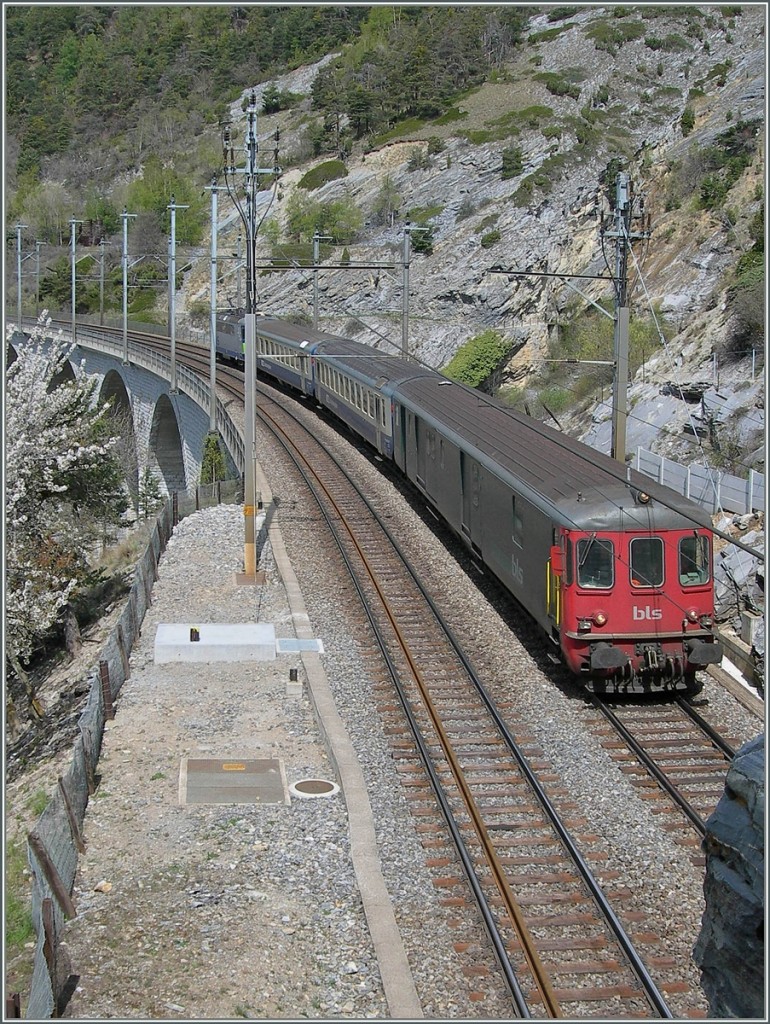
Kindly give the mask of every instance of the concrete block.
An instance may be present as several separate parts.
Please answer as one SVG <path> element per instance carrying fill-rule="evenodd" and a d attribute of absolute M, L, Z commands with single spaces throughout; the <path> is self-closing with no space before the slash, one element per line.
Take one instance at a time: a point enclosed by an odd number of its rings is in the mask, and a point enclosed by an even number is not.
<path fill-rule="evenodd" d="M 271 661 L 276 659 L 275 627 L 271 624 L 265 623 L 222 624 L 174 624 L 158 624 L 155 641 L 154 658 L 156 664 L 172 662 L 200 663 L 221 662 Z M 198 630 L 199 640 L 191 640 L 191 630 Z"/>

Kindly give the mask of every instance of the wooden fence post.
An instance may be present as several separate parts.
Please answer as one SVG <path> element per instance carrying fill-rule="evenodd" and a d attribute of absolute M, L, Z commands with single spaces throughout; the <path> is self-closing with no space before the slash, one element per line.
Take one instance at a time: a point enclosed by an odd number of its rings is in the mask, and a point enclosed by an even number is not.
<path fill-rule="evenodd" d="M 112 720 L 115 718 L 109 674 L 109 662 L 101 660 L 99 664 L 101 688 L 103 699 L 105 719 Z"/>
<path fill-rule="evenodd" d="M 63 882 L 40 837 L 31 831 L 28 835 L 28 842 L 34 853 L 42 869 L 49 886 L 67 919 L 71 919 L 77 916 L 76 908 Z"/>

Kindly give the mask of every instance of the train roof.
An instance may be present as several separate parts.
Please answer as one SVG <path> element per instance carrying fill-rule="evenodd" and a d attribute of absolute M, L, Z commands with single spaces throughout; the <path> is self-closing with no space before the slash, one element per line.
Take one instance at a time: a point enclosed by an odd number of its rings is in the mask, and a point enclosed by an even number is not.
<path fill-rule="evenodd" d="M 308 347 L 317 345 L 322 342 L 338 340 L 336 336 L 307 326 L 273 318 L 257 316 L 257 332 L 267 337 L 300 345 L 304 342 Z"/>
<path fill-rule="evenodd" d="M 425 368 L 394 355 L 386 354 L 360 343 L 341 338 L 334 338 L 319 345 L 315 353 L 316 357 L 327 358 L 336 366 L 342 368 L 351 375 L 377 389 L 418 377 L 438 377 L 435 371 Z"/>
<path fill-rule="evenodd" d="M 290 344 L 305 345 L 316 359 L 327 359 L 360 381 L 378 389 L 390 384 L 421 375 L 435 375 L 435 371 L 423 368 L 396 355 L 387 354 L 359 342 L 302 325 L 298 325 L 271 318 L 258 318 L 258 332 L 265 337 Z"/>
<path fill-rule="evenodd" d="M 634 470 L 627 470 L 615 460 L 540 422 L 516 412 L 484 394 L 435 374 L 405 381 L 396 388 L 397 398 L 427 421 L 453 434 L 478 453 L 479 460 L 493 470 L 497 465 L 528 491 L 531 500 L 540 506 L 551 506 L 557 517 L 582 528 L 607 530 L 632 528 L 635 519 L 641 528 L 683 528 L 682 517 L 695 525 L 711 527 L 710 517 L 700 506 Z M 638 495 L 642 491 L 654 500 L 649 504 L 639 504 Z"/>

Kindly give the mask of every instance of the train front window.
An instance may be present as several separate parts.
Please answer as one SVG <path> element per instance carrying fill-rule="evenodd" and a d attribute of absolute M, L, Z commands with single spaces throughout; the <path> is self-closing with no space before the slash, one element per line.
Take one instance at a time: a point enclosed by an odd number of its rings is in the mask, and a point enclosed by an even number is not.
<path fill-rule="evenodd" d="M 679 545 L 679 575 L 681 585 L 686 586 L 702 585 L 708 582 L 710 577 L 710 548 L 708 536 L 694 534 L 694 535 L 682 538 Z"/>
<path fill-rule="evenodd" d="M 658 587 L 662 585 L 664 580 L 664 549 L 662 540 L 657 537 L 632 538 L 630 545 L 630 572 L 632 585 L 639 587 Z"/>
<path fill-rule="evenodd" d="M 587 538 L 582 539 L 577 542 L 578 585 L 585 588 L 610 589 L 614 583 L 614 549 L 612 541 L 604 539 L 597 539 L 594 534 Z"/>

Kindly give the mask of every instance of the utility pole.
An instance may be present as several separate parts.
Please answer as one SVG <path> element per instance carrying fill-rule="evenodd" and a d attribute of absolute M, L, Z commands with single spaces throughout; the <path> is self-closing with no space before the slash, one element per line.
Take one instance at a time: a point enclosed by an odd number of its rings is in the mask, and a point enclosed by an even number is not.
<path fill-rule="evenodd" d="M 651 237 L 650 216 L 644 212 L 644 198 L 640 197 L 638 214 L 633 213 L 634 196 L 631 182 L 627 174 L 619 172 L 616 178 L 616 194 L 612 224 L 607 226 L 603 215 L 600 228 L 600 237 L 615 238 L 616 244 L 615 271 L 613 276 L 589 274 L 566 274 L 555 272 L 521 271 L 495 266 L 489 268 L 489 272 L 504 274 L 510 277 L 534 277 L 559 279 L 591 305 L 600 313 L 614 321 L 614 372 L 611 456 L 625 465 L 628 373 L 629 309 L 627 295 L 627 263 L 632 241 Z M 571 282 L 579 279 L 611 281 L 615 291 L 615 311 L 614 316 Z M 549 361 L 571 363 L 586 362 L 607 366 L 606 361 L 566 359 Z M 630 230 L 633 219 L 640 221 L 640 230 Z"/>
<path fill-rule="evenodd" d="M 170 386 L 170 394 L 177 394 L 176 365 L 176 319 L 175 315 L 176 269 L 176 210 L 189 209 L 189 205 L 176 205 L 174 193 L 170 196 L 171 203 L 166 209 L 170 210 L 171 218 L 169 248 L 169 265 L 168 269 L 169 283 L 169 316 L 171 369 Z"/>
<path fill-rule="evenodd" d="M 17 328 L 20 333 L 22 332 L 22 252 L 21 234 L 22 230 L 28 226 L 17 222 L 16 227 L 16 243 L 17 265 Z"/>
<path fill-rule="evenodd" d="M 39 311 L 40 276 L 40 250 L 44 243 L 36 239 L 35 243 L 36 251 L 36 275 L 35 298 L 35 315 L 37 318 Z"/>
<path fill-rule="evenodd" d="M 257 236 L 256 203 L 259 174 L 278 176 L 278 130 L 275 135 L 274 163 L 272 168 L 259 168 L 258 161 L 256 92 L 251 91 L 247 113 L 247 130 L 244 144 L 246 163 L 242 171 L 236 170 L 229 126 L 225 127 L 223 145 L 225 184 L 239 214 L 246 233 L 246 303 L 245 326 L 244 381 L 244 582 L 253 583 L 256 579 L 255 509 L 257 504 L 256 487 L 256 325 L 257 313 L 256 270 L 256 240 Z M 234 180 L 236 173 L 244 173 L 244 202 L 238 197 Z"/>
<path fill-rule="evenodd" d="M 216 177 L 212 177 L 211 185 L 206 188 L 211 190 L 211 254 L 210 277 L 210 400 L 209 433 L 213 434 L 217 433 L 216 418 L 216 362 L 217 300 L 217 250 L 218 214 L 217 210 L 218 188 Z"/>
<path fill-rule="evenodd" d="M 100 310 L 100 317 L 99 322 L 101 327 L 103 325 L 104 303 L 104 283 L 105 261 L 105 242 L 103 237 L 99 240 L 100 254 L 100 276 L 99 280 Z"/>
<path fill-rule="evenodd" d="M 412 225 L 408 220 L 404 226 L 403 261 L 402 312 L 402 355 L 404 359 L 408 358 L 409 303 L 409 285 L 410 245 Z"/>
<path fill-rule="evenodd" d="M 122 323 L 123 345 L 123 365 L 128 365 L 127 316 L 127 285 L 128 261 L 128 219 L 137 217 L 138 215 L 128 213 L 125 206 L 121 216 L 123 222 L 121 263 L 122 267 Z"/>
<path fill-rule="evenodd" d="M 402 358 L 409 359 L 409 345 L 408 341 L 409 327 L 409 278 L 411 247 L 411 233 L 427 233 L 430 229 L 414 226 L 408 220 L 404 226 L 403 261 L 402 329 Z"/>
<path fill-rule="evenodd" d="M 84 223 L 81 220 L 70 219 L 71 235 L 71 330 L 73 343 L 76 343 L 76 260 L 75 256 L 76 252 L 76 225 Z"/>
<path fill-rule="evenodd" d="M 313 236 L 313 264 L 314 268 L 313 275 L 313 328 L 318 329 L 319 310 L 318 281 L 318 267 L 320 256 L 320 240 L 332 240 L 331 236 L 320 235 L 316 229 Z"/>
<path fill-rule="evenodd" d="M 626 440 L 628 369 L 629 310 L 627 292 L 627 271 L 628 255 L 632 241 L 650 237 L 649 216 L 645 217 L 643 198 L 640 202 L 640 213 L 635 217 L 641 221 L 641 231 L 632 231 L 633 207 L 633 186 L 628 175 L 622 171 L 617 174 L 613 225 L 606 229 L 603 220 L 600 231 L 602 237 L 615 239 L 615 272 L 614 276 L 615 304 L 614 354 L 615 368 L 613 399 L 611 457 L 624 464 L 626 460 Z"/>

